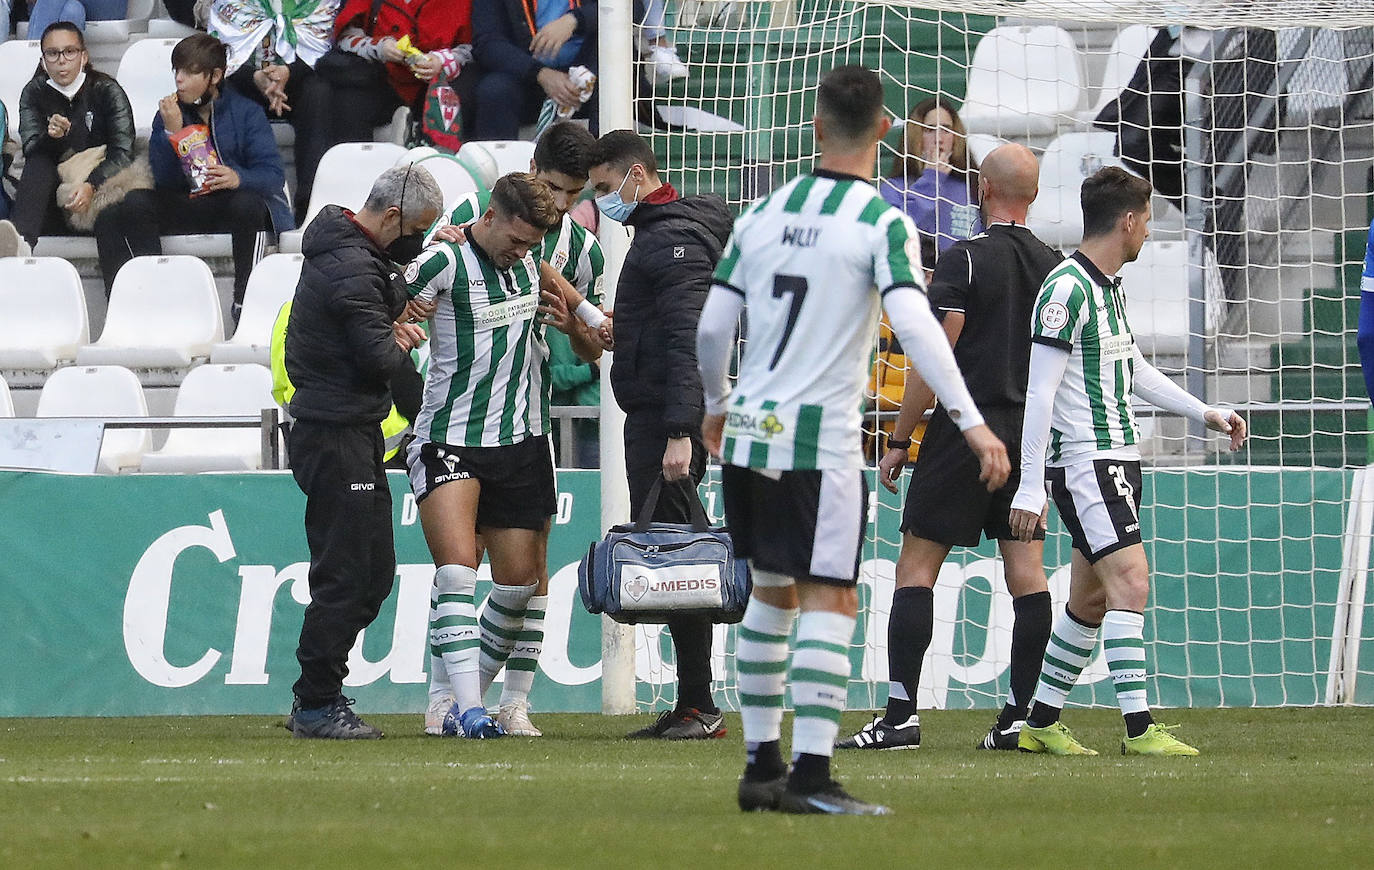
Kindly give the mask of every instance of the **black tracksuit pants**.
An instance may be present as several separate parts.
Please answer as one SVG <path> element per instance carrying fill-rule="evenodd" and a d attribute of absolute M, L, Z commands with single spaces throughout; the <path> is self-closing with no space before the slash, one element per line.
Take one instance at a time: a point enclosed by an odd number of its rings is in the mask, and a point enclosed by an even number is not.
<path fill-rule="evenodd" d="M 302 709 L 325 706 L 341 693 L 347 657 L 360 631 L 372 622 L 392 589 L 396 571 L 391 497 L 383 468 L 383 442 L 379 424 L 336 425 L 297 419 L 287 438 L 293 476 L 306 497 L 305 528 L 311 559 L 308 578 L 312 602 L 306 607 L 297 652 L 302 675 L 293 687 Z"/>
<path fill-rule="evenodd" d="M 677 707 L 712 708 L 711 687 L 712 676 L 710 663 L 713 625 L 708 616 L 678 616 L 667 623 L 675 648 L 678 678 Z M 632 520 L 637 519 L 653 483 L 661 475 L 668 434 L 660 410 L 628 411 L 624 429 L 626 467 Z M 699 499 L 696 487 L 705 475 L 706 451 L 698 433 L 692 435 L 692 458 L 689 470 L 691 487 L 682 482 L 664 485 L 652 519 L 659 522 L 686 523 L 691 521 L 689 499 Z"/>

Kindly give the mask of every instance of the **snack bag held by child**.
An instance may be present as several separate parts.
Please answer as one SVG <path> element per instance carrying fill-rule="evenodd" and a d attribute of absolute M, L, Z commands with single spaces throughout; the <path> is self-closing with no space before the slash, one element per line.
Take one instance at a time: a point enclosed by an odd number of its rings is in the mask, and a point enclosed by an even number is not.
<path fill-rule="evenodd" d="M 208 168 L 219 165 L 220 161 L 211 141 L 208 126 L 201 124 L 186 125 L 179 131 L 169 137 L 170 141 L 179 157 L 183 170 L 190 184 L 190 196 L 195 197 L 207 193 L 204 188 L 208 178 Z"/>

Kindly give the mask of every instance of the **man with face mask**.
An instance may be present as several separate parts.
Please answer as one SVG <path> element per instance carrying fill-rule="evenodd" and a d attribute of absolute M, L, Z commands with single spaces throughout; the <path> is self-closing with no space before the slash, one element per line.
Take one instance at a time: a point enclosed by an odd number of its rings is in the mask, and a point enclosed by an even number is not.
<path fill-rule="evenodd" d="M 290 721 L 296 737 L 342 739 L 375 739 L 383 735 L 354 714 L 341 692 L 347 657 L 360 631 L 371 623 L 392 588 L 395 572 L 391 495 L 383 467 L 384 446 L 380 425 L 392 407 L 389 381 L 413 366 L 408 352 L 426 337 L 418 325 L 398 322 L 407 300 L 402 272 L 418 252 L 424 233 L 442 211 L 442 191 L 423 168 L 408 166 L 388 170 L 376 180 L 363 208 L 356 214 L 335 205 L 324 207 L 303 236 L 304 264 L 293 302 L 285 344 L 285 369 L 296 390 L 288 406 L 294 422 L 287 440 L 292 473 L 306 497 L 305 526 L 311 557 L 309 583 L 312 601 L 306 609 L 297 652 L 301 669 Z"/>
<path fill-rule="evenodd" d="M 615 398 L 625 413 L 625 457 L 632 516 L 637 516 L 659 476 L 665 481 L 653 518 L 656 522 L 690 522 L 690 500 L 699 499 L 696 489 L 706 469 L 706 452 L 700 437 L 704 403 L 696 353 L 697 323 L 710 287 L 711 277 L 734 222 L 724 200 L 713 194 L 682 197 L 660 177 L 652 148 L 637 133 L 621 130 L 600 137 L 589 175 L 602 214 L 635 230 L 634 237 L 621 270 L 615 298 L 615 352 L 610 375 Z M 655 722 L 627 736 L 636 739 L 699 739 L 723 737 L 726 729 L 711 692 L 712 625 L 708 617 L 684 614 L 668 622 L 677 659 L 678 691 L 674 709 L 664 712 Z"/>

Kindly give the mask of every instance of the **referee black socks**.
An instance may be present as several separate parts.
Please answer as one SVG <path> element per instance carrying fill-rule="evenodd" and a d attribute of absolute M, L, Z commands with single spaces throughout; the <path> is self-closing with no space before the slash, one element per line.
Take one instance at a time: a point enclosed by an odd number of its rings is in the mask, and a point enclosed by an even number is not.
<path fill-rule="evenodd" d="M 890 694 L 883 719 L 887 724 L 896 725 L 905 722 L 916 710 L 915 696 L 919 682 L 922 662 L 931 642 L 933 630 L 933 590 L 925 587 L 898 587 L 894 592 L 888 628 L 889 679 L 895 683 L 901 683 L 907 694 L 907 699 L 894 698 Z"/>

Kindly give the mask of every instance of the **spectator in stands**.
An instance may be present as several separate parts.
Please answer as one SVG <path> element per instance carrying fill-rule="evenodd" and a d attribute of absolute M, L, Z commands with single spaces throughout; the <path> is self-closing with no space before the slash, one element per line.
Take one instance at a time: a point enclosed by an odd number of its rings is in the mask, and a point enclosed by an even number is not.
<path fill-rule="evenodd" d="M 957 241 L 972 237 L 983 230 L 978 210 L 978 173 L 968 157 L 966 128 L 953 107 L 944 97 L 931 97 L 916 104 L 904 128 L 902 150 L 894 159 L 889 176 L 880 183 L 880 193 L 886 201 L 908 213 L 923 237 L 923 260 L 928 268 L 934 265 L 934 257 L 924 257 L 928 251 L 938 255 Z M 927 240 L 933 238 L 933 249 Z"/>
<path fill-rule="evenodd" d="M 331 85 L 339 111 L 335 113 L 334 139 L 339 142 L 372 141 L 374 128 L 388 123 L 397 108 L 408 105 L 418 115 L 429 85 L 437 81 L 454 82 L 472 56 L 472 24 L 470 0 L 409 0 L 403 3 L 374 4 L 374 0 L 345 0 L 333 26 L 337 48 L 323 59 L 318 69 Z M 397 43 L 404 36 L 418 53 L 408 55 Z"/>
<path fill-rule="evenodd" d="M 57 22 L 45 27 L 41 40 L 42 60 L 33 78 L 25 85 L 20 98 L 20 138 L 26 162 L 16 191 L 13 221 L 20 234 L 31 247 L 42 233 L 67 233 L 61 221 L 61 208 L 82 214 L 89 210 L 98 189 L 132 162 L 135 134 L 132 110 L 126 94 L 115 79 L 91 68 L 82 32 L 71 22 Z M 104 145 L 105 157 L 63 203 L 57 201 L 60 163 L 76 153 Z"/>
<path fill-rule="evenodd" d="M 546 99 L 551 99 L 560 106 L 577 108 L 573 116 L 596 119 L 596 96 L 583 100 L 568 71 L 578 65 L 595 72 L 597 68 L 597 1 L 590 0 L 472 0 L 473 52 L 478 64 L 477 77 L 470 93 L 464 92 L 466 116 L 471 119 L 469 140 L 509 140 L 519 138 L 520 125 L 534 123 Z"/>
<path fill-rule="evenodd" d="M 29 17 L 29 33 L 43 33 L 54 22 L 70 22 L 83 32 L 88 20 L 94 21 L 117 20 L 124 19 L 127 13 L 128 0 L 36 0 L 31 6 Z"/>
<path fill-rule="evenodd" d="M 4 42 L 10 37 L 12 26 L 12 5 L 11 0 L 0 0 L 0 43 Z"/>
<path fill-rule="evenodd" d="M 270 227 L 278 232 L 295 228 L 286 195 L 282 161 L 262 107 L 223 86 L 228 54 L 223 43 L 208 34 L 199 33 L 180 40 L 171 53 L 177 91 L 161 99 L 158 113 L 153 119 L 149 148 L 156 189 L 131 191 L 119 205 L 105 210 L 95 224 L 101 267 L 108 295 L 118 269 L 133 256 L 161 254 L 160 234 L 231 233 L 233 240 L 234 277 L 233 314 L 236 322 L 247 282 L 256 258 L 257 233 Z M 202 166 L 194 146 L 181 158 L 173 138 L 185 149 L 201 131 L 209 160 Z"/>
<path fill-rule="evenodd" d="M 257 0 L 214 0 L 209 13 L 209 33 L 225 43 L 228 53 L 228 85 L 261 105 L 271 117 L 288 119 L 294 131 L 294 153 L 296 174 L 295 217 L 298 224 L 304 219 L 319 162 L 332 143 L 332 107 L 330 86 L 314 70 L 315 63 L 333 46 L 333 25 L 341 0 L 320 0 L 315 4 L 284 4 L 280 14 Z"/>

